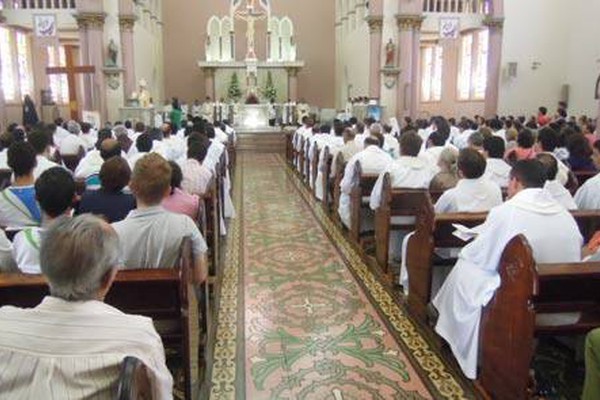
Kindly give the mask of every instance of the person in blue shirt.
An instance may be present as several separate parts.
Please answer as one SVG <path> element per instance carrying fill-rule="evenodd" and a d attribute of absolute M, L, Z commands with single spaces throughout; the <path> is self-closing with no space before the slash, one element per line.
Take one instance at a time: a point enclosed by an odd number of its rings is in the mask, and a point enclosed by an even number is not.
<path fill-rule="evenodd" d="M 15 142 L 9 148 L 7 154 L 7 161 L 8 165 L 13 172 L 14 181 L 11 186 L 0 192 L 0 226 L 12 230 L 18 230 L 24 227 L 35 226 L 39 226 L 41 222 L 41 213 L 40 208 L 36 200 L 34 184 L 35 180 L 34 175 L 34 170 L 37 164 L 35 150 L 31 144 L 24 142 Z"/>

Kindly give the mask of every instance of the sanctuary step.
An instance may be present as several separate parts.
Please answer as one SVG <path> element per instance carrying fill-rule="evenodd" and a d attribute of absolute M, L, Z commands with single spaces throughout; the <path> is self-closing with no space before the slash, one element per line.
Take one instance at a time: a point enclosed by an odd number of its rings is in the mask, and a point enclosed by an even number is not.
<path fill-rule="evenodd" d="M 236 147 L 236 151 L 252 152 L 259 153 L 277 153 L 284 154 L 286 146 L 285 133 L 283 132 L 260 132 L 254 131 L 252 132 L 238 132 L 238 142 Z"/>

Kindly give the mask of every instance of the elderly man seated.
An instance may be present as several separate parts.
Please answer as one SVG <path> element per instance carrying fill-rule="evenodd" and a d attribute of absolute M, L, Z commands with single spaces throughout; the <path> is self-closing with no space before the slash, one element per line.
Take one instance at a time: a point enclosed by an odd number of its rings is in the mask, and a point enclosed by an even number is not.
<path fill-rule="evenodd" d="M 150 318 L 125 314 L 103 302 L 112 284 L 119 265 L 119 239 L 113 228 L 98 218 L 87 214 L 73 218 L 62 217 L 48 228 L 40 250 L 41 270 L 49 282 L 50 294 L 34 309 L 24 309 L 8 306 L 0 308 L 0 363 L 2 370 L 0 377 L 0 392 L 3 398 L 112 398 L 117 388 L 120 365 L 126 356 L 138 357 L 148 369 L 154 398 L 167 399 L 172 398 L 172 377 L 166 366 L 163 346 Z"/>

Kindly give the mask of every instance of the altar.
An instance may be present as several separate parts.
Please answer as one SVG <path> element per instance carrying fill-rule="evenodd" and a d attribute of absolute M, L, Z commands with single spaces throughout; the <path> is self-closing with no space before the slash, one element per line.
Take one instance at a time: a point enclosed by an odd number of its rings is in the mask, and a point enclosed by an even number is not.
<path fill-rule="evenodd" d="M 238 110 L 237 125 L 268 127 L 268 103 L 298 102 L 298 73 L 304 66 L 304 62 L 297 59 L 297 51 L 293 21 L 287 16 L 272 15 L 269 1 L 242 0 L 231 2 L 229 13 L 224 16 L 212 15 L 207 26 L 205 48 L 205 58 L 197 63 L 203 73 L 206 97 L 215 101 L 240 104 L 246 103 L 252 97 L 252 103 L 263 103 L 258 105 L 245 104 Z M 246 44 L 245 55 L 241 60 L 240 53 L 236 54 L 236 33 L 245 27 L 247 32 L 244 37 Z M 256 44 L 257 39 L 266 44 L 266 49 L 257 49 Z"/>
<path fill-rule="evenodd" d="M 239 127 L 252 130 L 257 129 L 269 128 L 269 104 L 246 104 L 239 106 L 239 117 L 238 115 L 236 126 Z"/>

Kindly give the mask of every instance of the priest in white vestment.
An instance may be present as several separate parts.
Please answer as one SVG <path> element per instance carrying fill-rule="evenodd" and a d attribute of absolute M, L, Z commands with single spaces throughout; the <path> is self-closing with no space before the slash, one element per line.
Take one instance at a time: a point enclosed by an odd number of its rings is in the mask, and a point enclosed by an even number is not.
<path fill-rule="evenodd" d="M 116 233 L 107 223 L 92 215 L 83 215 L 73 218 L 63 217 L 50 226 L 41 247 L 41 268 L 49 282 L 50 294 L 34 309 L 25 309 L 9 306 L 0 307 L 0 363 L 2 370 L 0 377 L 0 392 L 4 398 L 42 399 L 47 398 L 112 398 L 117 389 L 121 363 L 126 356 L 133 356 L 141 360 L 147 368 L 153 399 L 172 399 L 173 379 L 166 366 L 164 348 L 150 318 L 126 314 L 104 303 L 104 298 L 110 289 L 119 265 L 119 241 Z"/>
<path fill-rule="evenodd" d="M 319 153 L 318 168 L 315 185 L 315 195 L 319 200 L 323 200 L 324 193 L 323 192 L 323 179 L 328 177 L 323 177 L 323 170 L 325 161 L 324 156 L 325 148 L 327 148 L 331 156 L 332 154 L 332 160 L 331 169 L 334 169 L 335 163 L 334 165 L 335 156 L 344 145 L 344 136 L 343 138 L 344 127 L 340 124 L 334 128 L 334 135 L 325 135 L 319 145 Z"/>
<path fill-rule="evenodd" d="M 577 206 L 571 194 L 557 179 L 558 169 L 558 161 L 551 153 L 541 153 L 536 156 L 537 160 L 541 162 L 545 169 L 547 180 L 543 188 L 560 204 L 568 210 L 576 210 Z"/>
<path fill-rule="evenodd" d="M 600 173 L 592 178 L 588 179 L 577 191 L 574 198 L 575 202 L 580 210 L 596 210 L 600 209 Z"/>
<path fill-rule="evenodd" d="M 507 188 L 510 178 L 511 166 L 503 159 L 505 152 L 505 142 L 501 138 L 494 136 L 491 137 L 486 137 L 483 142 L 484 155 L 486 156 L 487 160 L 485 175 L 489 180 L 496 183 L 502 188 Z"/>
<path fill-rule="evenodd" d="M 545 127 L 539 130 L 534 148 L 538 154 L 546 153 L 551 155 L 556 159 L 558 166 L 557 180 L 564 186 L 568 183 L 570 170 L 556 155 L 555 153 L 559 144 L 559 134 L 550 127 Z"/>
<path fill-rule="evenodd" d="M 365 149 L 353 156 L 348 162 L 345 169 L 343 178 L 340 184 L 341 193 L 340 202 L 338 209 L 338 213 L 343 223 L 346 227 L 350 227 L 350 195 L 355 162 L 360 162 L 363 174 L 379 174 L 385 170 L 393 161 L 390 155 L 381 148 L 383 144 L 378 137 L 369 137 L 364 141 Z"/>
<path fill-rule="evenodd" d="M 471 148 L 467 148 L 460 151 L 458 159 L 458 168 L 461 178 L 455 187 L 444 192 L 436 203 L 434 208 L 436 213 L 475 212 L 487 211 L 492 208 L 502 203 L 502 193 L 500 187 L 495 183 L 488 180 L 484 175 L 486 167 L 486 162 L 483 156 L 477 151 Z"/>
<path fill-rule="evenodd" d="M 542 263 L 573 262 L 580 261 L 583 240 L 576 222 L 570 213 L 558 203 L 542 188 L 546 180 L 544 168 L 538 160 L 524 160 L 516 163 L 511 173 L 511 179 L 508 189 L 510 200 L 491 210 L 485 223 L 474 229 L 479 233 L 474 241 L 465 246 L 460 253 L 457 263 L 433 300 L 433 304 L 440 314 L 435 329 L 450 345 L 454 355 L 465 375 L 471 379 L 476 379 L 479 342 L 479 333 L 481 312 L 493 296 L 500 283 L 498 265 L 503 251 L 508 242 L 517 235 L 524 234 L 532 248 L 535 261 Z"/>

